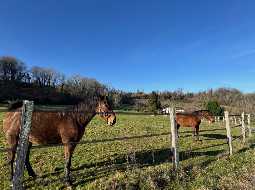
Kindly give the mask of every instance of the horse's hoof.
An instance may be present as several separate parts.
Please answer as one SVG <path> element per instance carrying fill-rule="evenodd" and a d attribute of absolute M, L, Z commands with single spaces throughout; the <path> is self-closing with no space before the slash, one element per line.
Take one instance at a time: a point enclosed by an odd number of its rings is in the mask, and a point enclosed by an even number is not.
<path fill-rule="evenodd" d="M 65 180 L 65 184 L 68 189 L 72 187 L 72 183 L 71 180 L 67 180 L 66 182 Z"/>
<path fill-rule="evenodd" d="M 34 179 L 32 180 L 36 180 L 37 176 L 36 174 L 30 176 Z"/>
<path fill-rule="evenodd" d="M 37 174 L 36 176 L 35 172 L 30 172 L 32 173 L 28 173 L 30 177 L 34 179 L 34 181 L 37 177 Z"/>
<path fill-rule="evenodd" d="M 70 182 L 66 182 L 65 184 L 67 189 L 70 190 L 72 189 L 72 183 Z"/>

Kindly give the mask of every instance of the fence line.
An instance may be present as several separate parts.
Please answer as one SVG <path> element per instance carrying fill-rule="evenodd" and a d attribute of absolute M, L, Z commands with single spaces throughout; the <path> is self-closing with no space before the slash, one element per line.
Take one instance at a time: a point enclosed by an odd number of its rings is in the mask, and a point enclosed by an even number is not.
<path fill-rule="evenodd" d="M 93 140 L 89 141 L 69 142 L 71 143 L 69 144 L 78 144 L 76 145 L 83 144 L 89 144 L 104 143 L 118 141 L 128 140 L 137 139 L 146 138 L 162 136 L 168 135 L 172 134 L 169 132 L 165 132 L 167 133 L 152 134 L 136 136 L 117 137 L 116 138 L 108 139 Z M 57 147 L 67 145 L 64 143 L 60 143 L 58 144 L 54 144 L 38 145 L 32 146 L 32 149 L 39 149 L 51 147 Z M 0 148 L 0 152 L 6 152 L 13 149 L 5 148 Z"/>
<path fill-rule="evenodd" d="M 247 130 L 249 134 L 249 138 L 251 136 L 252 130 L 250 125 L 251 121 L 251 117 L 250 119 L 251 114 L 246 114 L 243 112 L 242 111 L 241 118 L 241 124 L 230 127 L 229 112 L 227 111 L 225 111 L 226 125 L 227 134 L 228 140 L 230 156 L 231 155 L 233 154 L 232 141 L 236 140 L 237 139 L 241 139 L 242 137 L 242 142 L 245 143 L 246 141 L 246 126 L 247 126 Z M 235 128 L 237 127 L 241 127 L 241 135 L 232 140 L 231 133 L 231 128 Z M 245 114 L 247 117 L 247 121 L 246 123 L 245 120 Z M 231 115 L 235 118 L 236 115 Z M 247 122 L 247 125 L 246 124 Z"/>
<path fill-rule="evenodd" d="M 231 128 L 243 127 L 242 126 L 242 124 L 237 124 L 239 125 L 231 126 Z"/>
<path fill-rule="evenodd" d="M 133 139 L 142 138 L 146 138 L 158 136 L 172 134 L 170 133 L 163 133 L 159 134 L 153 134 L 137 136 L 125 137 L 119 137 L 111 139 L 104 139 L 88 141 L 72 142 L 70 143 L 77 144 L 89 144 L 105 142 L 117 141 Z M 32 149 L 43 148 L 58 146 L 62 146 L 66 144 L 60 143 L 58 144 L 54 144 L 38 145 L 32 146 Z M 116 113 L 131 115 L 151 115 L 152 113 L 131 112 L 118 112 Z M 250 127 L 250 118 L 251 114 L 247 114 L 247 121 L 248 125 L 247 125 L 249 132 L 250 135 L 253 130 Z M 0 147 L 0 152 L 6 152 L 11 149 Z M 237 124 L 239 125 L 231 126 L 231 128 L 242 127 L 242 124 Z M 240 115 L 228 115 L 232 117 L 237 116 L 242 116 Z M 156 114 L 159 115 L 169 115 L 167 114 Z M 225 117 L 223 116 L 214 116 L 217 117 Z M 49 112 L 45 110 L 43 110 L 46 112 Z M 100 113 L 104 113 L 102 112 L 97 112 Z M 60 111 L 55 111 L 58 112 Z M 80 112 L 83 113 L 85 112 Z"/>

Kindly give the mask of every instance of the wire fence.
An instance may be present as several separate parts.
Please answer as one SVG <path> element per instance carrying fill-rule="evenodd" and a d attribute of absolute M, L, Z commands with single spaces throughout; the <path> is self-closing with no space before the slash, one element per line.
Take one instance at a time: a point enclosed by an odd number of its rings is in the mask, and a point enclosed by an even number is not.
<path fill-rule="evenodd" d="M 118 159 L 111 163 L 113 168 L 124 164 L 126 167 L 141 165 L 141 164 L 146 165 L 146 163 L 153 163 L 151 164 L 157 163 L 161 160 L 167 160 L 171 163 L 171 157 L 173 156 L 170 142 L 171 138 L 170 125 L 169 123 L 169 132 L 158 133 L 154 134 L 136 135 L 101 139 L 89 140 L 83 140 L 79 142 L 71 142 L 68 144 L 81 144 L 79 145 L 88 144 L 100 144 L 104 143 L 105 144 L 109 143 L 122 142 L 126 141 L 126 145 L 128 141 L 137 141 L 137 143 L 141 148 L 134 147 L 134 142 L 129 144 L 127 149 L 126 156 L 122 156 L 122 160 L 125 160 L 125 164 L 123 161 L 119 163 Z M 199 152 L 199 151 L 219 146 L 225 146 L 230 142 L 225 142 L 219 144 L 190 149 L 188 150 L 183 150 L 181 146 L 179 151 L 180 160 L 184 160 L 192 157 L 204 155 L 211 154 L 211 152 L 203 152 L 205 151 Z M 168 146 L 165 146 L 166 148 L 162 150 L 162 148 L 156 149 L 155 148 L 148 151 L 143 152 L 142 148 L 144 143 L 145 144 L 155 137 L 163 137 L 168 140 Z M 114 112 L 118 115 L 143 116 L 153 116 L 156 114 L 152 113 L 130 112 L 119 111 Z M 33 149 L 39 149 L 51 147 L 57 147 L 64 146 L 64 143 L 57 143 L 59 144 L 54 144 L 36 145 L 31 148 Z M 35 109 L 34 112 L 48 112 L 67 113 L 72 112 L 67 110 L 55 110 Z M 0 152 L 6 152 L 12 149 L 0 147 Z M 233 129 L 242 127 L 242 124 L 238 124 L 230 127 Z M 238 136 L 234 136 L 232 142 L 242 138 L 242 135 Z M 230 117 L 241 117 L 241 115 L 230 115 Z M 97 114 L 105 114 L 105 112 L 94 112 Z M 186 131 L 185 131 L 180 134 L 191 133 Z M 159 113 L 161 114 L 156 115 L 163 115 L 170 116 L 168 115 Z M 222 154 L 222 150 L 217 153 Z M 0 110 L 0 111 L 5 112 L 7 110 Z M 214 140 L 209 138 L 208 138 L 208 140 Z M 85 114 L 82 111 L 81 114 Z M 246 121 L 245 124 L 249 124 Z M 162 159 L 162 155 L 165 157 Z M 156 157 L 161 157 L 159 159 Z M 224 125 L 225 124 L 219 124 Z"/>
<path fill-rule="evenodd" d="M 119 137 L 104 139 L 88 140 L 84 140 L 77 142 L 70 142 L 70 144 L 85 144 L 104 143 L 118 141 L 123 141 L 127 140 L 140 139 L 146 138 L 163 136 L 167 135 L 171 135 L 170 131 L 169 132 L 156 134 L 150 134 L 133 136 L 129 136 Z M 169 116 L 169 114 L 161 113 L 157 113 L 157 114 L 150 112 L 140 112 L 120 111 L 114 111 L 115 115 L 116 114 L 135 116 L 153 116 L 157 115 L 158 116 Z M 69 113 L 73 113 L 73 111 L 69 110 L 50 109 L 50 110 L 39 108 L 35 108 L 33 112 L 57 113 L 62 114 Z M 66 144 L 64 143 L 53 143 L 51 144 L 35 145 L 31 148 L 34 149 L 38 149 L 57 146 L 55 147 L 63 146 Z M 0 109 L 0 112 L 21 112 L 21 110 L 14 110 L 9 111 L 6 109 Z M 0 152 L 6 152 L 10 150 L 12 150 L 11 149 L 3 147 L 0 146 Z M 114 112 L 95 112 L 95 114 L 109 114 Z M 238 124 L 236 125 L 230 127 L 232 128 L 238 128 L 242 127 L 242 124 Z M 241 119 L 241 114 L 238 114 L 234 115 L 229 115 L 229 117 L 240 117 Z M 85 112 L 77 112 L 75 113 L 86 114 Z M 224 116 L 216 116 L 214 117 L 224 118 Z M 169 129 L 170 130 L 170 126 Z"/>
<path fill-rule="evenodd" d="M 169 135 L 172 133 L 170 132 L 166 133 L 152 134 L 145 135 L 131 136 L 118 137 L 110 139 L 90 140 L 83 141 L 77 142 L 69 142 L 72 144 L 87 144 L 100 143 L 116 141 L 129 140 L 143 138 L 147 138 L 160 136 Z M 115 115 L 116 114 L 135 116 L 153 116 L 157 115 L 158 116 L 169 116 L 169 114 L 161 113 L 157 113 L 157 114 L 150 112 L 139 112 L 121 111 L 114 111 Z M 52 109 L 50 110 L 38 108 L 33 111 L 34 112 L 57 113 L 62 114 L 69 113 L 73 113 L 73 111 L 69 110 L 64 110 Z M 52 143 L 54 144 L 37 145 L 33 146 L 33 149 L 40 148 L 45 148 L 55 146 L 61 146 L 65 145 L 64 143 L 60 143 L 56 144 Z M 7 109 L 0 109 L 0 112 L 21 112 L 21 110 L 11 111 L 7 111 Z M 6 148 L 0 146 L 0 152 L 5 152 L 9 150 L 10 149 Z M 95 112 L 95 114 L 109 114 L 114 112 Z M 242 126 L 242 124 L 238 124 L 236 125 L 230 127 L 232 128 L 237 128 Z M 241 119 L 241 114 L 237 115 L 229 115 L 229 117 L 240 117 Z M 86 114 L 85 112 L 77 112 L 75 113 Z M 217 117 L 224 118 L 224 116 L 214 116 Z M 247 124 L 247 122 L 244 123 Z M 170 126 L 169 129 L 170 131 Z"/>
<path fill-rule="evenodd" d="M 112 142 L 117 141 L 124 141 L 129 140 L 142 139 L 147 138 L 163 136 L 172 134 L 169 131 L 168 133 L 152 134 L 143 135 L 135 136 L 131 136 L 119 137 L 108 139 L 90 140 L 84 140 L 77 142 L 69 142 L 68 144 L 89 144 L 104 143 Z M 51 143 L 53 144 L 36 145 L 32 146 L 32 149 L 38 149 L 52 147 L 57 147 L 67 145 L 67 144 L 63 143 Z M 11 149 L 2 147 L 0 147 L 0 152 L 6 152 L 13 149 Z"/>

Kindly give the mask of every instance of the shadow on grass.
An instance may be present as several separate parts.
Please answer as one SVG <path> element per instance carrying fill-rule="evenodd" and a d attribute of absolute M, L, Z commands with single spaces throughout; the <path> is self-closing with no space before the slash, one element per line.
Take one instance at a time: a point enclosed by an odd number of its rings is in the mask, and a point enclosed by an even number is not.
<path fill-rule="evenodd" d="M 129 170 L 133 168 L 141 168 L 149 166 L 158 165 L 164 163 L 171 163 L 172 158 L 172 154 L 171 149 L 168 148 L 164 149 L 159 149 L 144 151 L 136 152 L 132 152 L 128 154 L 117 154 L 113 155 L 111 160 L 103 161 L 101 162 L 83 163 L 77 167 L 72 168 L 73 187 L 82 186 L 88 183 L 100 178 L 105 177 L 112 175 L 117 171 L 124 171 Z M 216 160 L 218 156 L 225 152 L 225 150 L 208 150 L 203 151 L 200 149 L 205 149 L 220 146 L 227 144 L 228 143 L 222 143 L 206 147 L 195 149 L 191 151 L 184 151 L 180 152 L 180 160 L 182 161 L 201 156 L 206 156 L 211 157 L 202 162 L 198 165 L 202 168 L 208 166 L 212 162 Z M 52 175 L 58 175 L 62 172 L 64 172 L 64 168 L 59 168 L 58 171 L 41 176 L 41 178 L 46 178 Z M 55 180 L 45 180 L 44 185 L 46 186 L 56 181 L 60 182 L 61 179 Z M 240 150 L 237 152 L 242 152 L 247 150 L 250 148 L 255 148 L 255 144 L 251 144 L 251 145 Z M 192 172 L 192 163 L 185 170 Z M 224 134 L 221 136 L 216 136 L 215 138 L 223 139 Z M 64 182 L 63 187 L 64 189 Z"/>
<path fill-rule="evenodd" d="M 218 134 L 201 134 L 201 136 L 209 138 L 218 139 L 227 139 L 227 136 L 226 135 Z"/>
<path fill-rule="evenodd" d="M 208 132 L 219 131 L 223 131 L 227 129 L 223 128 L 219 128 L 213 129 L 203 130 L 203 126 L 202 128 L 201 126 L 200 133 L 203 132 Z M 192 133 L 192 130 L 188 131 L 180 131 L 179 133 L 185 134 L 186 133 Z"/>
<path fill-rule="evenodd" d="M 237 153 L 247 152 L 245 151 L 247 151 L 255 148 L 255 144 L 254 143 L 248 144 L 250 143 L 246 144 L 242 144 L 243 146 L 244 147 L 237 151 Z M 241 141 L 240 143 L 242 143 Z"/>
<path fill-rule="evenodd" d="M 137 152 L 133 152 L 126 154 L 120 154 L 112 155 L 112 158 L 106 161 L 91 163 L 84 163 L 77 167 L 72 168 L 72 176 L 74 179 L 74 187 L 88 183 L 102 177 L 105 177 L 115 173 L 117 171 L 124 171 L 128 170 L 133 167 L 137 168 L 141 168 L 149 166 L 153 166 L 158 165 L 164 163 L 172 163 L 172 153 L 170 148 L 166 149 L 159 149 L 144 151 Z M 220 146 L 224 145 L 227 143 L 223 143 L 214 145 L 191 150 L 192 151 L 181 151 L 179 155 L 181 161 L 201 156 L 208 156 L 213 157 L 223 153 L 225 150 L 201 151 L 199 150 Z M 62 183 L 64 177 L 58 177 L 58 179 L 50 179 L 51 176 L 64 176 L 64 167 L 60 167 L 55 169 L 55 171 L 38 177 L 36 182 L 45 187 L 55 182 Z M 29 182 L 33 179 L 28 178 L 25 182 L 28 183 L 26 187 L 28 188 L 34 186 Z M 201 165 L 204 167 L 209 164 L 214 160 L 210 159 L 205 162 Z M 64 182 L 63 185 L 64 188 Z"/>
<path fill-rule="evenodd" d="M 113 156 L 113 159 L 105 161 L 93 163 L 85 163 L 79 166 L 72 169 L 72 177 L 74 180 L 73 186 L 75 187 L 79 185 L 82 185 L 100 178 L 108 176 L 115 173 L 117 171 L 125 171 L 135 167 L 136 168 L 141 168 L 149 166 L 158 165 L 164 163 L 171 163 L 172 158 L 172 154 L 171 149 L 155 149 L 157 150 L 144 151 L 118 155 Z M 58 170 L 38 177 L 35 182 L 45 187 L 51 184 L 56 182 L 63 183 L 63 189 L 64 187 L 63 176 L 56 179 L 48 179 L 52 176 L 57 176 L 64 175 L 64 167 L 56 169 Z M 186 160 L 192 158 L 202 156 L 216 156 L 224 151 L 221 150 L 217 150 L 213 151 L 199 151 L 183 152 L 185 151 L 180 152 L 180 161 Z M 35 185 L 33 184 L 30 183 L 32 179 L 30 178 L 25 181 L 27 183 L 26 188 L 29 188 Z M 209 160 L 205 162 L 204 161 L 203 166 L 205 166 L 212 162 L 212 160 Z"/>
<path fill-rule="evenodd" d="M 172 159 L 172 153 L 170 149 L 160 149 L 162 150 L 143 151 L 139 152 L 131 153 L 127 155 L 117 155 L 113 160 L 101 162 L 94 164 L 84 164 L 78 167 L 73 169 L 73 171 L 77 171 L 86 170 L 94 169 L 92 175 L 87 176 L 82 179 L 77 181 L 74 186 L 82 185 L 99 178 L 97 174 L 99 171 L 100 177 L 107 176 L 112 173 L 116 171 L 124 171 L 134 167 L 136 168 L 140 168 L 157 165 L 164 163 L 170 163 Z M 200 156 L 216 156 L 224 152 L 224 150 L 217 150 L 213 151 L 193 151 L 188 153 L 186 152 L 180 152 L 180 161 L 186 160 L 192 158 Z M 212 159 L 202 163 L 203 167 L 211 163 L 213 161 Z M 99 170 L 95 168 L 95 164 L 99 168 Z"/>

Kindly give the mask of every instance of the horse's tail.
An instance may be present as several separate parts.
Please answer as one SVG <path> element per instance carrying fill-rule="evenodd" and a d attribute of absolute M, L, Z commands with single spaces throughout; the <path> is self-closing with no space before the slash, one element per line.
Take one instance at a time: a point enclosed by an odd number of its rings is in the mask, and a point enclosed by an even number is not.
<path fill-rule="evenodd" d="M 23 101 L 22 100 L 18 100 L 16 101 L 10 101 L 8 106 L 8 110 L 11 111 L 15 110 L 21 107 L 22 107 L 23 103 Z"/>

